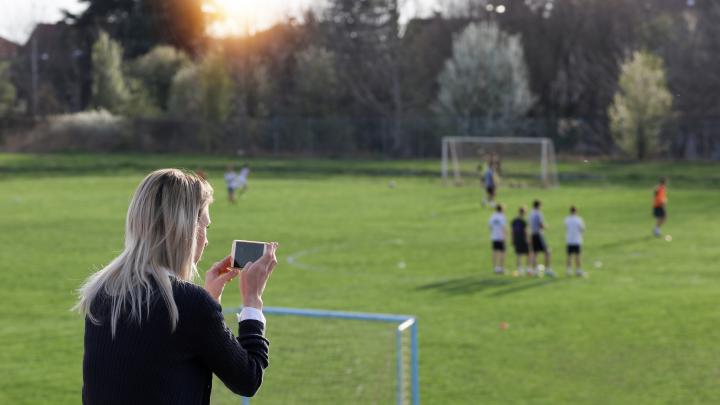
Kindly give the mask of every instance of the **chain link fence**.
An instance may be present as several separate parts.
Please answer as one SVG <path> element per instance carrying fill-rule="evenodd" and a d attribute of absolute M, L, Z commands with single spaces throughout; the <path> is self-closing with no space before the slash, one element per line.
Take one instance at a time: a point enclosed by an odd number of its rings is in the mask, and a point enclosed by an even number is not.
<path fill-rule="evenodd" d="M 440 156 L 441 138 L 445 136 L 514 136 L 551 138 L 560 155 L 600 155 L 621 157 L 612 140 L 605 117 L 573 118 L 528 118 L 494 121 L 481 118 L 462 119 L 429 115 L 413 115 L 400 118 L 376 117 L 304 117 L 282 116 L 263 118 L 235 118 L 223 123 L 214 123 L 188 118 L 121 118 L 109 119 L 101 114 L 84 112 L 73 114 L 50 116 L 30 122 L 26 120 L 4 120 L 0 125 L 0 150 L 36 152 L 76 151 L 99 152 L 160 152 L 228 154 L 248 156 L 290 156 L 403 158 L 434 158 Z M 692 160 L 720 160 L 720 117 L 697 117 L 669 123 L 662 135 L 664 150 L 652 157 Z"/>

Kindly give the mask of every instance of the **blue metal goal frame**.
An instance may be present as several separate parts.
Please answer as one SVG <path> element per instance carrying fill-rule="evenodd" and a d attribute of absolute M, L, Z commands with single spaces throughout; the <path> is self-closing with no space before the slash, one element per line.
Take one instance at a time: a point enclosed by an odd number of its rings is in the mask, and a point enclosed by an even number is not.
<path fill-rule="evenodd" d="M 420 405 L 419 390 L 419 364 L 418 341 L 418 323 L 416 317 L 408 315 L 399 315 L 368 313 L 363 313 L 290 308 L 286 307 L 265 307 L 262 313 L 270 315 L 277 315 L 340 319 L 384 322 L 397 324 L 396 338 L 397 358 L 397 404 L 402 405 L 407 402 L 402 387 L 403 377 L 402 334 L 405 330 L 410 329 L 411 349 L 411 364 L 410 368 L 411 378 L 411 404 Z M 239 313 L 242 308 L 235 308 L 224 311 L 228 313 Z M 243 405 L 249 405 L 249 399 L 243 396 Z"/>

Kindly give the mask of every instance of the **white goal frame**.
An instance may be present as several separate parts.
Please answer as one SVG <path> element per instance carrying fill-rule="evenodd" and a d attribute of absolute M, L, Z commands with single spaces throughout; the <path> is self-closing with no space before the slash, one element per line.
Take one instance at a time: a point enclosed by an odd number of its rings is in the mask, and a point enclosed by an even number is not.
<path fill-rule="evenodd" d="M 490 145 L 505 144 L 535 144 L 540 145 L 541 152 L 539 157 L 540 163 L 539 180 L 544 187 L 555 187 L 559 186 L 559 182 L 557 170 L 555 150 L 553 141 L 548 138 L 514 137 L 494 137 L 448 136 L 442 138 L 442 149 L 441 172 L 443 183 L 447 186 L 449 178 L 449 165 L 452 165 L 452 174 L 456 183 L 462 183 L 462 178 L 456 144 L 461 143 L 466 143 Z"/>
<path fill-rule="evenodd" d="M 296 316 L 314 318 L 342 319 L 347 320 L 380 322 L 395 324 L 396 366 L 396 405 L 420 405 L 418 322 L 416 316 L 406 315 L 350 312 L 280 307 L 264 307 L 263 313 L 271 315 Z M 239 314 L 243 307 L 225 310 L 224 314 Z M 403 336 L 409 335 L 409 347 L 403 347 Z M 242 396 L 242 405 L 250 405 L 250 399 Z M 407 352 L 409 363 L 405 368 L 404 361 L 404 356 Z"/>

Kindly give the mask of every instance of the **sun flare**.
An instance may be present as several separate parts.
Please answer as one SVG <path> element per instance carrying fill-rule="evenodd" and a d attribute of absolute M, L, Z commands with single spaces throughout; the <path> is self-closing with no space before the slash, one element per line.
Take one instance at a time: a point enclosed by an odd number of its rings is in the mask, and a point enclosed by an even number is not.
<path fill-rule="evenodd" d="M 217 37 L 238 36 L 247 35 L 268 27 L 278 18 L 282 1 L 256 0 L 206 0 L 202 7 L 203 12 L 209 17 L 209 24 L 208 28 L 210 34 Z"/>

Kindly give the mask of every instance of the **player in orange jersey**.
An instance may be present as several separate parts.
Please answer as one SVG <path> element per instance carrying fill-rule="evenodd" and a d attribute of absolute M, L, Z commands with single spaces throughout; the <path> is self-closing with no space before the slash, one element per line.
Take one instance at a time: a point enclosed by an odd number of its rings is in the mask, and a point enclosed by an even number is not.
<path fill-rule="evenodd" d="M 656 225 L 652 233 L 657 237 L 661 236 L 660 228 L 665 222 L 667 217 L 666 208 L 667 200 L 666 189 L 667 177 L 662 177 L 659 182 L 658 186 L 654 189 L 653 211 L 653 215 L 656 220 Z"/>

